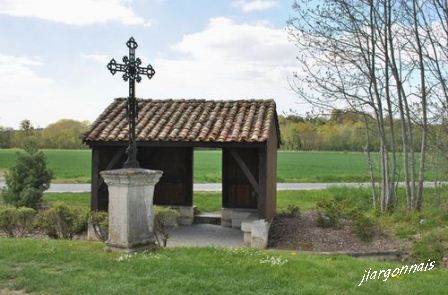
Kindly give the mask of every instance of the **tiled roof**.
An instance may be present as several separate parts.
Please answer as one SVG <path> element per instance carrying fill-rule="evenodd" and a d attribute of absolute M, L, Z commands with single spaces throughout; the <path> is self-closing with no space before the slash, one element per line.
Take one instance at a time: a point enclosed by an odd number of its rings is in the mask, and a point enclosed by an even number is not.
<path fill-rule="evenodd" d="M 138 99 L 139 108 L 136 130 L 137 141 L 152 141 L 233 142 L 264 142 L 269 138 L 271 122 L 277 119 L 275 100 L 247 100 L 225 101 L 203 100 L 164 100 Z M 95 141 L 124 141 L 128 139 L 128 122 L 126 114 L 126 99 L 118 98 L 111 103 L 91 126 L 87 132 L 82 137 L 84 142 Z M 275 125 L 278 133 L 278 123 L 275 121 Z"/>

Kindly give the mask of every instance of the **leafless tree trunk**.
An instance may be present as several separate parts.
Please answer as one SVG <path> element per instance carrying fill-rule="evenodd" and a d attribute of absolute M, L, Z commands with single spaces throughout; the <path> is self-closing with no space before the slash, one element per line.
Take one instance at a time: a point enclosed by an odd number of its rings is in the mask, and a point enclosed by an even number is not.
<path fill-rule="evenodd" d="M 370 129 L 368 119 L 368 117 L 366 113 L 362 113 L 365 125 L 366 141 L 365 149 L 364 150 L 367 155 L 367 159 L 368 169 L 371 185 L 372 194 L 372 198 L 373 208 L 377 210 L 378 198 L 377 193 L 376 182 L 373 168 L 373 164 L 371 156 L 370 137 Z"/>
<path fill-rule="evenodd" d="M 383 212 L 392 210 L 397 202 L 396 188 L 398 179 L 397 153 L 401 145 L 407 206 L 411 210 L 418 210 L 422 207 L 426 157 L 428 144 L 429 118 L 431 107 L 437 100 L 443 107 L 443 116 L 447 118 L 448 90 L 446 85 L 448 52 L 448 5 L 446 0 L 361 0 L 357 1 L 339 0 L 322 0 L 317 3 L 305 0 L 297 0 L 295 7 L 298 17 L 289 21 L 290 35 L 300 48 L 301 73 L 296 75 L 297 83 L 292 84 L 299 97 L 319 108 L 339 108 L 344 105 L 375 119 L 380 147 L 380 194 L 376 195 L 376 187 L 370 152 L 367 152 L 369 173 L 372 185 L 372 200 Z M 366 131 L 367 151 L 371 140 L 367 123 Z M 416 152 L 418 136 L 415 136 L 416 131 L 421 131 L 421 140 Z M 401 144 L 396 144 L 399 137 Z"/>

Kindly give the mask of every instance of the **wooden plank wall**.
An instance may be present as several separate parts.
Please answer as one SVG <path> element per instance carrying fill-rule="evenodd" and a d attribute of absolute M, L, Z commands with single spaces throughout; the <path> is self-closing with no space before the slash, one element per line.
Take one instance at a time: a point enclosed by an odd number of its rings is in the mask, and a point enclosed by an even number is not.
<path fill-rule="evenodd" d="M 158 184 L 156 185 L 154 193 L 154 203 L 158 205 L 175 205 L 192 206 L 193 190 L 193 148 L 159 147 L 153 147 L 149 148 L 143 148 L 139 155 L 139 160 L 142 167 L 149 169 L 162 170 L 163 174 Z"/>
<path fill-rule="evenodd" d="M 245 208 L 256 209 L 258 196 L 256 192 L 236 161 L 228 148 L 223 148 L 222 158 L 223 176 L 223 208 Z M 233 148 L 233 151 L 237 152 L 252 174 L 257 178 L 258 172 L 258 148 Z"/>
<path fill-rule="evenodd" d="M 191 206 L 193 193 L 193 148 L 189 147 L 185 148 L 163 147 L 144 147 L 138 149 L 138 160 L 142 168 L 160 170 L 164 172 L 163 176 L 155 188 L 154 197 L 154 203 L 158 205 L 180 205 Z M 101 147 L 92 147 L 92 170 L 91 193 L 91 210 L 102 210 L 106 211 L 108 208 L 108 193 L 107 186 L 104 182 L 99 173 L 100 171 L 114 169 L 121 169 L 126 159 L 125 147 L 112 147 L 103 146 Z"/>

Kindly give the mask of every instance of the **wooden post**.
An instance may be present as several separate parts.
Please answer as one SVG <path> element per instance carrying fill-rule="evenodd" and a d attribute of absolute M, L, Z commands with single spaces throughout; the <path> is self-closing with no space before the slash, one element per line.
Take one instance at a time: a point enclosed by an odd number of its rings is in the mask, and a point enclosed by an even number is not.
<path fill-rule="evenodd" d="M 99 177 L 100 179 L 99 171 L 100 153 L 97 148 L 93 147 L 92 149 L 92 153 L 91 182 L 91 210 L 94 211 L 98 210 L 99 206 L 99 199 L 98 193 L 100 184 L 99 183 Z"/>
<path fill-rule="evenodd" d="M 266 147 L 262 148 L 258 148 L 258 155 L 259 159 L 258 164 L 258 170 L 259 196 L 257 200 L 257 207 L 261 218 L 266 218 L 266 195 L 267 173 L 267 154 Z"/>
<path fill-rule="evenodd" d="M 225 159 L 227 158 L 228 149 L 226 148 L 222 148 L 222 160 L 221 158 L 222 164 L 222 207 L 224 208 L 228 208 L 229 204 L 229 191 L 228 186 L 229 188 L 228 171 L 228 163 Z"/>
<path fill-rule="evenodd" d="M 187 169 L 186 170 L 187 173 L 184 180 L 185 190 L 185 202 L 187 206 L 192 206 L 193 204 L 193 188 L 194 160 L 194 150 L 191 146 L 191 148 L 186 148 L 186 160 L 185 164 Z"/>

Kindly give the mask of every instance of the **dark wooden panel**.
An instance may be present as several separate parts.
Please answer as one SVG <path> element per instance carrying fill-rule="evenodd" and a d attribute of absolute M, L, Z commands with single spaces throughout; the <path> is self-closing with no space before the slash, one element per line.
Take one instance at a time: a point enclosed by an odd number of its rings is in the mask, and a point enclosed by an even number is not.
<path fill-rule="evenodd" d="M 141 147 L 138 159 L 142 168 L 158 170 L 162 170 L 163 174 L 158 184 L 156 185 L 154 195 L 154 203 L 158 205 L 179 205 L 192 206 L 193 184 L 193 148 L 157 147 Z"/>
<path fill-rule="evenodd" d="M 191 206 L 193 194 L 193 148 L 184 148 L 138 147 L 138 160 L 141 167 L 146 169 L 163 170 L 163 176 L 155 188 L 154 199 L 154 204 L 167 205 L 180 205 Z M 105 170 L 118 169 L 122 168 L 126 158 L 125 147 L 115 146 L 105 146 L 92 148 L 92 179 L 91 210 L 108 210 L 108 191 L 107 186 L 102 179 L 99 172 Z"/>
<path fill-rule="evenodd" d="M 158 205 L 186 205 L 185 194 L 185 187 L 183 183 L 171 183 L 161 182 L 156 185 L 154 195 L 154 203 Z"/>
<path fill-rule="evenodd" d="M 223 206 L 226 208 L 246 208 L 257 209 L 257 193 L 237 162 L 229 149 L 223 149 Z M 244 163 L 247 168 L 252 175 L 258 175 L 258 149 L 252 148 L 254 149 L 233 149 L 233 152 L 236 152 Z"/>

